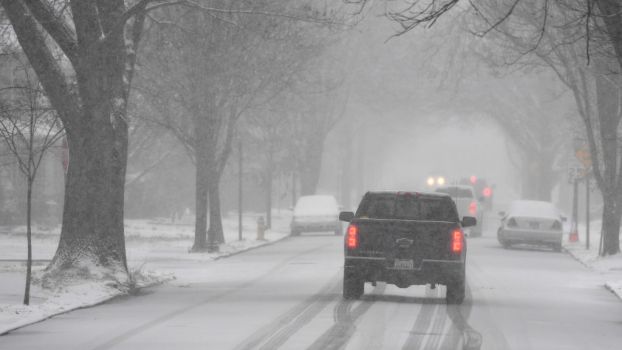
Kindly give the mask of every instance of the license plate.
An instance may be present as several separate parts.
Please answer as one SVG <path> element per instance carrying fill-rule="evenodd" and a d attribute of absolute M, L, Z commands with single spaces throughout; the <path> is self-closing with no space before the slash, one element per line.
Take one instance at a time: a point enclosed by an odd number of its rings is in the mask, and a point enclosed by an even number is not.
<path fill-rule="evenodd" d="M 408 260 L 396 259 L 394 262 L 394 268 L 397 269 L 412 269 L 414 268 L 414 264 L 413 260 Z"/>

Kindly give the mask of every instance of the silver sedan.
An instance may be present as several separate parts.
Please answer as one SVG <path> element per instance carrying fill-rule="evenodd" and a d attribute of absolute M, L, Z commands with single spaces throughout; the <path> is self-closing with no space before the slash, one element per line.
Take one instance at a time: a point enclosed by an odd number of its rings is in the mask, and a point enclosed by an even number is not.
<path fill-rule="evenodd" d="M 528 244 L 543 245 L 551 247 L 556 251 L 561 251 L 563 230 L 562 229 L 562 223 L 565 219 L 557 208 L 553 204 L 549 202 L 525 200 L 519 200 L 511 203 L 509 210 L 506 212 L 500 212 L 501 217 L 501 224 L 497 232 L 497 237 L 499 242 L 504 248 L 508 248 L 512 245 L 517 244 Z"/>

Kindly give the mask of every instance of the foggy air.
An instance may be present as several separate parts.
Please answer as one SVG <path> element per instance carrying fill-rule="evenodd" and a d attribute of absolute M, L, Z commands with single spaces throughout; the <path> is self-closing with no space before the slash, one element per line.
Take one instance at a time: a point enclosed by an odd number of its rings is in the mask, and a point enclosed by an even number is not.
<path fill-rule="evenodd" d="M 487 350 L 616 349 L 622 347 L 622 255 L 619 250 L 622 209 L 622 78 L 622 5 L 613 0 L 485 0 L 477 2 L 454 0 L 295 0 L 131 0 L 108 2 L 89 0 L 0 0 L 0 349 L 347 349 L 442 349 Z"/>

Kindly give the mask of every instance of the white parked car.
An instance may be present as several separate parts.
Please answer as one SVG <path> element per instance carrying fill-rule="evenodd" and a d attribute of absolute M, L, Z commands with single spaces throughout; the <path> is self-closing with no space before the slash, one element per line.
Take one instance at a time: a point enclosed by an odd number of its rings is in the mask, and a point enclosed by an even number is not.
<path fill-rule="evenodd" d="M 467 216 L 475 217 L 478 223 L 473 227 L 469 228 L 468 231 L 470 237 L 478 237 L 482 236 L 484 220 L 483 216 L 484 212 L 484 208 L 476 196 L 474 188 L 468 185 L 454 185 L 450 186 L 446 186 L 438 187 L 435 191 L 438 193 L 448 194 L 455 202 L 458 212 L 460 218 Z"/>
<path fill-rule="evenodd" d="M 551 202 L 524 200 L 519 200 L 511 203 L 510 207 L 508 211 L 499 213 L 502 217 L 500 226 L 497 233 L 499 243 L 505 248 L 507 248 L 514 244 L 529 244 L 544 245 L 552 247 L 556 251 L 561 251 L 562 247 L 563 223 L 565 219 L 560 212 Z"/>
<path fill-rule="evenodd" d="M 297 236 L 304 232 L 315 232 L 332 231 L 336 235 L 342 235 L 342 227 L 339 218 L 340 209 L 336 199 L 330 195 L 313 195 L 309 196 L 303 196 L 299 198 L 294 209 L 293 218 L 291 224 L 291 236 Z"/>

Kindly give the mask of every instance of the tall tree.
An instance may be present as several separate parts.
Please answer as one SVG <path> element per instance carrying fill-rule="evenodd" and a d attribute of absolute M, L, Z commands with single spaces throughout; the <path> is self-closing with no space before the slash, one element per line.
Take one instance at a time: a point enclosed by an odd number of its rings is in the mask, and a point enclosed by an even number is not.
<path fill-rule="evenodd" d="M 124 191 L 128 137 L 126 111 L 139 41 L 141 36 L 148 0 L 142 0 L 129 7 L 126 1 L 71 0 L 64 4 L 57 1 L 33 0 L 2 0 L 1 3 L 24 52 L 37 75 L 52 106 L 58 113 L 66 130 L 70 156 L 66 179 L 64 208 L 61 235 L 56 253 L 47 271 L 51 274 L 77 268 L 88 269 L 91 265 L 101 266 L 114 271 L 127 272 L 123 219 Z M 56 59 L 61 53 L 63 60 Z"/>
<path fill-rule="evenodd" d="M 154 15 L 158 29 L 148 40 L 144 72 L 141 76 L 140 90 L 162 111 L 155 122 L 173 132 L 184 146 L 195 165 L 195 210 L 196 214 L 194 251 L 214 249 L 224 240 L 220 209 L 220 180 L 231 150 L 231 144 L 237 120 L 251 109 L 268 101 L 288 86 L 291 75 L 306 61 L 305 56 L 313 56 L 312 48 L 301 38 L 302 28 L 297 20 L 275 14 L 286 10 L 285 6 L 274 1 L 264 1 L 251 3 L 247 1 L 236 1 L 225 4 L 229 10 L 216 16 L 208 11 L 189 13 L 173 8 Z M 180 18 L 172 25 L 170 18 Z M 262 16 L 267 11 L 273 15 Z M 209 208 L 209 229 L 207 217 Z"/>

